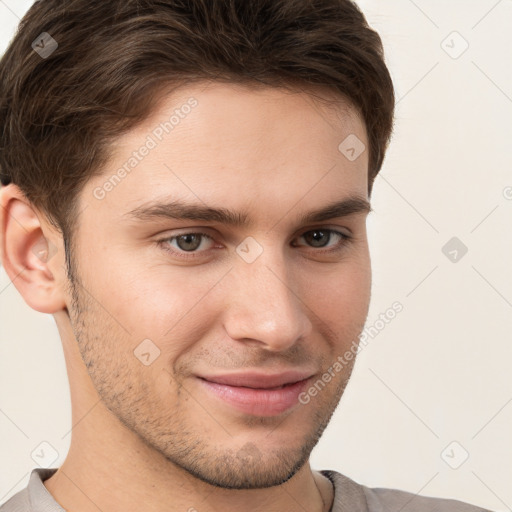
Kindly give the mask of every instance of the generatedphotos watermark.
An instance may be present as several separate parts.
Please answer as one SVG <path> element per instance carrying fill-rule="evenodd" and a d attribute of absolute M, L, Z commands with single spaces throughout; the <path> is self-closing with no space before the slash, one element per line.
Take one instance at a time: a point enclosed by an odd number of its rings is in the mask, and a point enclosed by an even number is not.
<path fill-rule="evenodd" d="M 318 380 L 308 389 L 299 395 L 299 402 L 304 405 L 308 404 L 311 400 L 311 398 L 316 396 L 340 371 L 352 361 L 363 348 L 367 346 L 370 340 L 375 338 L 403 309 L 403 305 L 399 301 L 395 301 L 385 312 L 380 314 L 378 319 L 373 322 L 373 324 L 365 328 L 358 337 L 358 340 L 353 341 L 350 348 L 342 355 L 338 356 L 336 360 Z"/>
<path fill-rule="evenodd" d="M 131 157 L 114 173 L 105 181 L 101 187 L 96 187 L 93 191 L 93 195 L 96 199 L 101 200 L 105 198 L 106 194 L 114 189 L 150 152 L 153 149 L 162 141 L 165 135 L 170 133 L 198 104 L 198 100 L 191 96 L 186 103 L 175 109 L 169 120 L 161 123 L 148 135 L 143 145 L 137 150 L 133 152 Z"/>

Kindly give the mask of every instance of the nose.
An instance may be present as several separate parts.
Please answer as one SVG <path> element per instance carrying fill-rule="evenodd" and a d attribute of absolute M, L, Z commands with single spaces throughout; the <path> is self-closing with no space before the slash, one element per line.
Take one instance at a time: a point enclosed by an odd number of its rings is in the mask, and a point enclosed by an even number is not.
<path fill-rule="evenodd" d="M 224 316 L 224 326 L 231 339 L 259 346 L 269 351 L 278 352 L 287 350 L 311 333 L 312 325 L 308 315 L 310 311 L 301 294 L 305 284 L 293 274 L 292 269 L 287 268 L 282 256 L 272 257 L 267 250 L 258 259 L 250 264 L 239 260 L 231 273 L 231 281 L 226 302 L 227 307 Z"/>

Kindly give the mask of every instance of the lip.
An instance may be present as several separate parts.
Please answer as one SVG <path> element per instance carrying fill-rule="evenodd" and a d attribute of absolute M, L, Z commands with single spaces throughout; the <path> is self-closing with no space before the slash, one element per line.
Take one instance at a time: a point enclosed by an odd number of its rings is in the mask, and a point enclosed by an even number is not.
<path fill-rule="evenodd" d="M 235 373 L 219 375 L 197 376 L 200 383 L 209 394 L 240 411 L 252 415 L 269 417 L 281 414 L 299 403 L 298 398 L 300 394 L 306 387 L 313 374 L 312 372 L 298 371 L 294 370 L 273 374 L 254 372 Z"/>
<path fill-rule="evenodd" d="M 263 389 L 275 388 L 284 385 L 299 382 L 312 376 L 314 372 L 309 371 L 289 370 L 278 373 L 266 373 L 250 371 L 216 375 L 199 375 L 199 377 L 210 382 L 230 386 Z"/>

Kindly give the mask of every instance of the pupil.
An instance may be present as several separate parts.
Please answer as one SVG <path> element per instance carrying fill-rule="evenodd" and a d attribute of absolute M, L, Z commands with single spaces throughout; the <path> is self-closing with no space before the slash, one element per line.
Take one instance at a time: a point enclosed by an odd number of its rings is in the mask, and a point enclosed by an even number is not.
<path fill-rule="evenodd" d="M 187 234 L 185 235 L 181 235 L 178 239 L 178 244 L 182 250 L 189 251 L 194 250 L 198 248 L 200 244 L 200 236 L 192 234 Z M 192 243 L 192 247 L 183 247 L 183 244 L 180 243 L 180 241 L 185 240 L 185 245 L 190 244 L 192 239 L 193 240 L 196 239 L 196 243 Z"/>
<path fill-rule="evenodd" d="M 325 232 L 318 230 L 314 230 L 316 231 L 311 232 L 313 236 L 312 235 L 313 241 L 313 245 L 317 243 L 322 241 L 318 239 L 324 237 L 325 237 Z M 319 247 L 318 246 L 320 247 L 324 246 L 320 243 L 321 244 L 315 246 Z"/>

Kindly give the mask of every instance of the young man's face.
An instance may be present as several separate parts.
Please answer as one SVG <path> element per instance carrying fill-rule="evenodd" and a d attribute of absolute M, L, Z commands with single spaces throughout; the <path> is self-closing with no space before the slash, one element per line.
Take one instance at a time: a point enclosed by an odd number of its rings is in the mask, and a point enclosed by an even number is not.
<path fill-rule="evenodd" d="M 96 433 L 115 445 L 127 427 L 134 437 L 173 463 L 205 481 L 224 487 L 245 488 L 275 486 L 291 476 L 305 463 L 339 401 L 352 370 L 353 360 L 333 370 L 338 357 L 351 348 L 363 328 L 369 305 L 371 281 L 365 210 L 320 221 L 301 221 L 302 216 L 353 196 L 367 200 L 368 150 L 354 159 L 362 146 L 337 148 L 350 135 L 368 145 L 364 125 L 350 106 L 337 110 L 314 103 L 312 96 L 270 89 L 256 90 L 217 83 L 184 88 L 162 103 L 155 115 L 120 140 L 104 176 L 92 179 L 80 196 L 80 216 L 73 258 L 77 280 L 73 288 L 76 302 L 67 305 L 78 346 L 93 385 L 105 405 L 119 421 L 117 431 Z M 176 219 L 129 214 L 154 202 L 177 202 L 246 214 L 247 224 L 229 225 L 211 215 L 209 220 Z M 146 154 L 122 179 L 105 186 L 106 181 L 133 156 L 133 151 Z M 157 130 L 178 109 L 172 131 Z M 71 384 L 85 394 L 89 381 Z M 285 382 L 305 380 L 298 384 L 272 389 Z M 308 391 L 327 372 L 323 385 Z M 351 237 L 346 241 L 336 231 Z"/>

